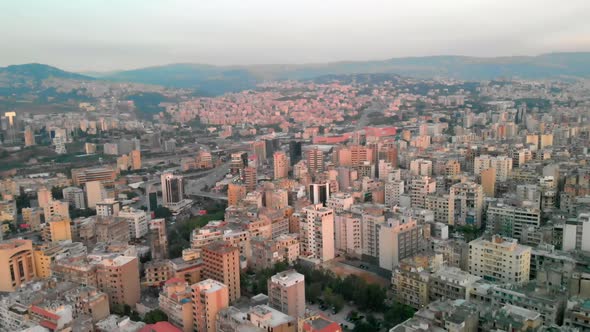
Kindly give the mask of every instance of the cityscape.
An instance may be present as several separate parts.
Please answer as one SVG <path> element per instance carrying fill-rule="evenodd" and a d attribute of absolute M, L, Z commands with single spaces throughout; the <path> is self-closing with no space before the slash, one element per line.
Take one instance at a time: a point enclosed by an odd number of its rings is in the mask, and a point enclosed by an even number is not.
<path fill-rule="evenodd" d="M 15 46 L 0 61 L 0 115 L 0 332 L 369 332 L 590 331 L 590 52 L 551 49 L 529 56 L 481 56 L 397 56 L 388 60 L 328 61 L 289 65 L 246 63 L 205 65 L 182 62 L 182 58 L 162 58 L 159 66 L 148 66 L 137 56 L 137 67 L 112 53 L 113 66 L 82 70 L 74 60 L 53 61 L 52 49 L 40 44 L 39 62 L 13 63 L 11 55 L 22 48 Z M 277 55 L 269 48 L 261 59 Z M 269 32 L 268 46 L 277 43 Z M 165 11 L 154 16 L 170 19 Z M 300 38 L 314 40 L 313 32 Z"/>

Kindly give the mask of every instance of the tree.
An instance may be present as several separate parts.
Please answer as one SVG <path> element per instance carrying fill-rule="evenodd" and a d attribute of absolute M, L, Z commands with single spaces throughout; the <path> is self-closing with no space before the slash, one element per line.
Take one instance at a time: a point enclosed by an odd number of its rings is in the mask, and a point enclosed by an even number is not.
<path fill-rule="evenodd" d="M 171 211 L 167 208 L 162 206 L 159 206 L 154 210 L 155 218 L 168 218 L 172 216 L 172 215 Z"/>
<path fill-rule="evenodd" d="M 322 293 L 322 287 L 321 283 L 317 282 L 314 283 L 313 283 L 308 287 L 306 287 L 306 297 L 309 301 L 313 303 L 317 302 Z"/>
<path fill-rule="evenodd" d="M 391 328 L 399 324 L 412 317 L 414 313 L 414 309 L 406 305 L 402 304 L 396 301 L 384 314 L 384 319 L 388 328 Z"/>
<path fill-rule="evenodd" d="M 162 321 L 167 321 L 168 317 L 166 313 L 159 309 L 155 309 L 145 314 L 143 321 L 144 322 L 148 324 L 153 324 Z"/>

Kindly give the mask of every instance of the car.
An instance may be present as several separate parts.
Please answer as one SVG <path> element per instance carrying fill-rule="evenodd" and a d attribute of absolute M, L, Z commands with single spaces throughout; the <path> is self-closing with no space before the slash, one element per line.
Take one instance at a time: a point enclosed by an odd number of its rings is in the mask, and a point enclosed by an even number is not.
<path fill-rule="evenodd" d="M 320 311 L 321 309 L 322 311 L 327 309 L 328 307 L 326 305 L 322 304 L 319 306 Z"/>

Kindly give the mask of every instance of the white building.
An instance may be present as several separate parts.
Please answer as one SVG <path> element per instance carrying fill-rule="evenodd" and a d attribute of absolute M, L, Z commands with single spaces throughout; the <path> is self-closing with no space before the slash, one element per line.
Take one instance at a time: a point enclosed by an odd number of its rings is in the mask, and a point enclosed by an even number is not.
<path fill-rule="evenodd" d="M 339 215 L 337 214 L 334 219 L 335 226 L 335 249 L 348 255 L 359 257 L 362 255 L 362 244 L 361 223 L 361 219 L 351 214 L 345 214 Z"/>
<path fill-rule="evenodd" d="M 496 169 L 496 179 L 499 181 L 507 181 L 512 171 L 513 163 L 513 159 L 507 156 L 502 156 L 492 157 L 488 155 L 482 155 L 474 158 L 474 175 L 480 175 L 481 171 L 491 168 Z"/>
<path fill-rule="evenodd" d="M 334 213 L 332 209 L 326 208 L 319 204 L 315 205 L 309 206 L 303 208 L 301 213 L 302 219 L 300 220 L 301 250 L 302 255 L 318 259 L 323 262 L 331 260 L 335 257 L 334 234 Z"/>
<path fill-rule="evenodd" d="M 62 190 L 64 200 L 68 201 L 70 205 L 71 206 L 77 209 L 85 209 L 86 207 L 84 192 L 81 188 L 75 187 L 67 187 Z"/>
<path fill-rule="evenodd" d="M 149 227 L 146 212 L 142 210 L 137 210 L 130 207 L 125 207 L 120 211 L 118 216 L 126 219 L 128 223 L 129 227 L 129 239 L 135 239 L 144 237 L 149 232 Z"/>
<path fill-rule="evenodd" d="M 522 284 L 529 281 L 531 252 L 531 247 L 518 244 L 517 239 L 504 238 L 495 234 L 491 241 L 482 238 L 469 242 L 469 272 L 474 275 L 479 276 L 489 281 L 510 283 L 517 284 Z"/>

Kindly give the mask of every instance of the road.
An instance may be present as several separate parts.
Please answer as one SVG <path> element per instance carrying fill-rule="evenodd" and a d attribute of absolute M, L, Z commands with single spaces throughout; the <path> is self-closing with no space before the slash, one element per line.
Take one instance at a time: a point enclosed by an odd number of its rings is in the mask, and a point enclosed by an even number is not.
<path fill-rule="evenodd" d="M 206 187 L 211 187 L 224 176 L 228 173 L 229 166 L 230 162 L 226 162 L 207 173 L 207 175 L 193 180 L 187 180 L 185 187 L 185 194 L 191 196 L 195 196 L 206 197 L 216 199 L 227 200 L 227 196 L 225 194 L 221 194 L 212 192 L 209 192 L 202 190 Z"/>

